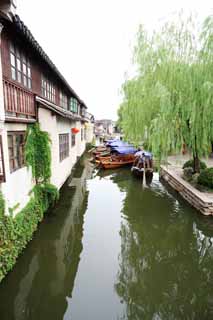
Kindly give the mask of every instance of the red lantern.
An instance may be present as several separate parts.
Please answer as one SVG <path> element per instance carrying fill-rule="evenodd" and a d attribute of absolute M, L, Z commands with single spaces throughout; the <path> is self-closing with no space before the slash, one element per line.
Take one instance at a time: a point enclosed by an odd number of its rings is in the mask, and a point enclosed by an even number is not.
<path fill-rule="evenodd" d="M 77 134 L 79 131 L 79 129 L 75 128 L 73 128 L 71 129 L 72 133 Z"/>

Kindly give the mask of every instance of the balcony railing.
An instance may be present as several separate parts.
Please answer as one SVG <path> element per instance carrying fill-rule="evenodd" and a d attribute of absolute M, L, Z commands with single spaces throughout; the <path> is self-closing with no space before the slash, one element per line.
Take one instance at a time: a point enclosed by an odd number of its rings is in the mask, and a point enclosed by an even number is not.
<path fill-rule="evenodd" d="M 24 89 L 9 81 L 4 79 L 3 82 L 4 94 L 4 98 L 5 108 L 6 118 L 9 117 L 28 119 L 28 120 L 33 119 L 36 117 L 36 113 L 35 104 L 34 94 Z"/>

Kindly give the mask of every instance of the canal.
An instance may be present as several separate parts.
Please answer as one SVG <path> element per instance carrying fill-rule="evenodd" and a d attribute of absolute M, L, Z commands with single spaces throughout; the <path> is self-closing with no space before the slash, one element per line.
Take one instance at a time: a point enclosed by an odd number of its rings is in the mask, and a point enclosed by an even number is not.
<path fill-rule="evenodd" d="M 63 188 L 59 202 L 54 210 L 50 211 L 40 226 L 33 239 L 19 259 L 14 269 L 0 284 L 0 320 L 6 320 L 134 320 L 197 319 L 213 319 L 213 220 L 200 215 L 173 192 L 162 184 L 156 173 L 148 187 L 144 189 L 140 181 L 132 177 L 129 169 L 119 169 L 115 171 L 96 171 L 87 161 L 85 167 L 82 163 L 76 172 L 73 180 L 68 182 Z"/>

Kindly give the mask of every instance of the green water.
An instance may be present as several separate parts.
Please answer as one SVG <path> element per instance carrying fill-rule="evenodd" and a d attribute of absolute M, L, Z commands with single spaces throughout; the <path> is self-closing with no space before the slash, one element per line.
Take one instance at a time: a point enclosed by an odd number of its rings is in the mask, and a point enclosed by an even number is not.
<path fill-rule="evenodd" d="M 161 184 L 156 173 L 149 187 L 143 189 L 141 181 L 132 177 L 129 169 L 121 169 L 114 171 L 97 172 L 87 165 L 82 171 L 82 176 L 77 175 L 75 188 L 69 186 L 70 181 L 63 189 L 58 205 L 44 220 L 34 238 L 18 261 L 14 269 L 0 285 L 0 320 L 96 320 L 177 319 L 213 319 L 213 218 L 207 218 L 202 216 L 189 206 L 171 190 Z"/>

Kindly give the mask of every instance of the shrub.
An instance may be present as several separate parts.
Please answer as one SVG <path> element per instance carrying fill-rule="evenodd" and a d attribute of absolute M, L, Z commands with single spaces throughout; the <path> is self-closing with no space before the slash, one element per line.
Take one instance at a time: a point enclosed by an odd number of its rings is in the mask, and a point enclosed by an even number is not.
<path fill-rule="evenodd" d="M 182 170 L 184 171 L 184 176 L 187 180 L 191 180 L 193 175 L 193 168 L 191 167 L 186 167 Z"/>
<path fill-rule="evenodd" d="M 32 239 L 34 233 L 38 226 L 39 222 L 41 222 L 44 214 L 49 208 L 55 204 L 59 197 L 59 193 L 56 187 L 49 182 L 51 174 L 51 157 L 50 140 L 48 134 L 45 132 L 41 131 L 39 125 L 37 124 L 29 127 L 28 132 L 25 153 L 26 162 L 29 167 L 32 167 L 32 172 L 34 179 L 35 177 L 36 184 L 31 192 L 32 197 L 26 206 L 13 219 L 12 215 L 5 215 L 5 201 L 1 192 L 0 193 L 0 282 L 4 277 L 13 267 L 19 255 L 26 246 L 28 242 Z M 11 214 L 14 209 L 18 204 L 14 208 L 10 208 Z"/>
<path fill-rule="evenodd" d="M 192 159 L 187 161 L 186 161 L 183 166 L 182 168 L 184 169 L 189 167 L 194 168 L 194 160 Z M 204 163 L 206 162 L 200 161 L 200 169 L 203 170 L 207 168 L 206 164 Z"/>
<path fill-rule="evenodd" d="M 199 173 L 195 173 L 195 175 L 194 173 L 191 180 L 192 184 L 197 185 L 198 181 Z"/>
<path fill-rule="evenodd" d="M 34 187 L 33 191 L 33 195 L 27 205 L 17 214 L 15 218 L 11 216 L 4 215 L 4 199 L 0 191 L 0 282 L 4 277 L 13 267 L 19 255 L 26 246 L 28 242 L 32 239 L 33 235 L 39 224 L 42 220 L 45 212 L 50 207 L 56 202 L 59 196 L 58 191 L 56 187 L 48 183 L 48 184 L 41 185 L 39 184 Z"/>
<path fill-rule="evenodd" d="M 200 173 L 200 174 L 198 178 L 198 182 L 199 184 L 207 187 L 211 189 L 213 189 L 213 168 L 208 168 L 204 170 Z"/>

